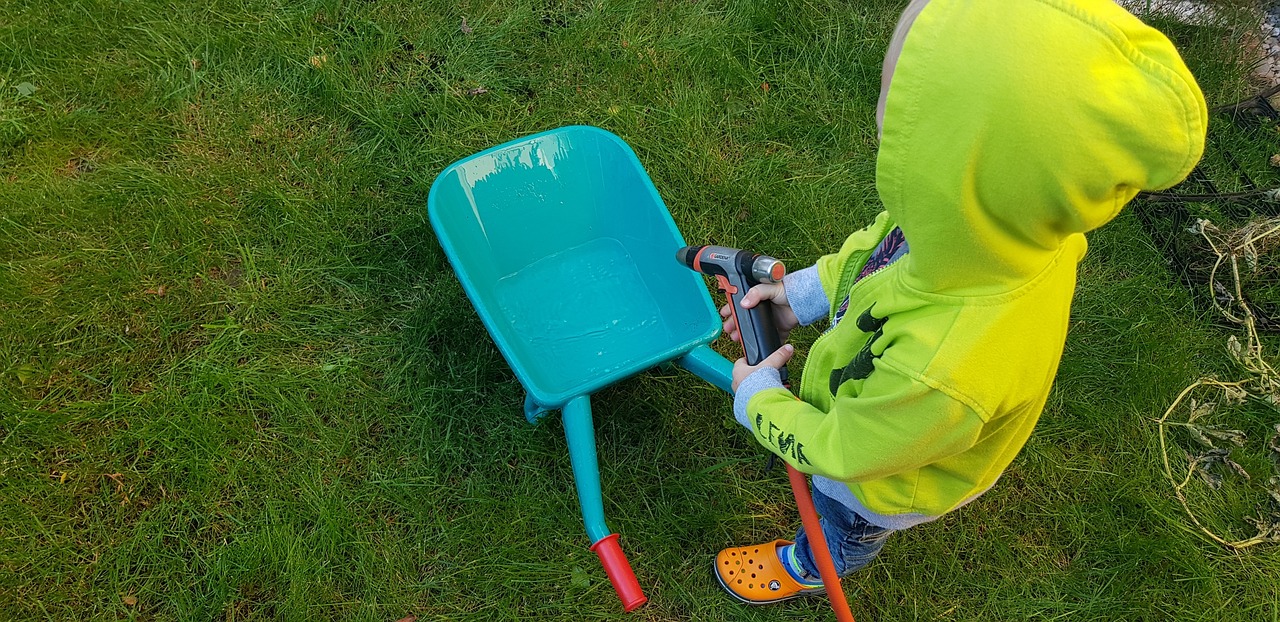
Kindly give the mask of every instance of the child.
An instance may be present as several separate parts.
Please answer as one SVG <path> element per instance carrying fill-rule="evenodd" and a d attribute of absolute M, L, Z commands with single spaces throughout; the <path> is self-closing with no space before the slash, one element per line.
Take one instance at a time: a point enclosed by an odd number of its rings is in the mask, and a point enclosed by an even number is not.
<path fill-rule="evenodd" d="M 1202 154 L 1207 118 L 1203 96 L 1170 41 L 1109 0 L 914 0 L 902 15 L 886 56 L 877 119 L 881 130 L 876 183 L 885 209 L 869 227 L 850 236 L 839 252 L 787 277 L 781 285 L 762 285 L 752 289 L 743 306 L 772 301 L 782 331 L 829 317 L 830 326 L 811 348 L 796 399 L 779 381 L 778 372 L 794 351 L 788 344 L 753 368 L 740 359 L 734 367 L 735 416 L 763 445 L 812 478 L 815 502 L 837 571 L 846 575 L 868 564 L 892 532 L 929 521 L 970 502 L 992 487 L 1028 438 L 1045 403 L 1064 344 L 1078 264 L 1088 247 L 1084 233 L 1109 222 L 1140 190 L 1165 189 L 1187 176 Z M 761 605 L 823 590 L 805 533 L 801 530 L 794 543 L 782 541 L 723 550 L 714 563 L 720 584 L 739 600 Z M 730 318 L 724 328 L 736 341 L 738 329 Z"/>

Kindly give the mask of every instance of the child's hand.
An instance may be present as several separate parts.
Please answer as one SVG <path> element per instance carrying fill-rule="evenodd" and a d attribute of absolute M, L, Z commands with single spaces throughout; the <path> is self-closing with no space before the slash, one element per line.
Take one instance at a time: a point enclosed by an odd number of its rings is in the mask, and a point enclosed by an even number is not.
<path fill-rule="evenodd" d="M 771 367 L 778 369 L 784 367 L 794 354 L 794 347 L 790 344 L 785 344 L 756 365 L 749 365 L 745 358 L 740 358 L 735 362 L 732 375 L 732 389 L 736 392 L 741 382 L 749 375 L 762 367 Z"/>
<path fill-rule="evenodd" d="M 798 326 L 799 322 L 788 301 L 783 283 L 766 283 L 753 286 L 744 297 L 742 303 L 743 309 L 750 309 L 763 301 L 771 301 L 774 306 L 774 320 L 779 332 L 779 336 L 782 341 L 786 340 L 791 330 Z M 720 308 L 720 314 L 725 320 L 723 327 L 724 331 L 733 341 L 741 342 L 741 336 L 729 303 Z"/>

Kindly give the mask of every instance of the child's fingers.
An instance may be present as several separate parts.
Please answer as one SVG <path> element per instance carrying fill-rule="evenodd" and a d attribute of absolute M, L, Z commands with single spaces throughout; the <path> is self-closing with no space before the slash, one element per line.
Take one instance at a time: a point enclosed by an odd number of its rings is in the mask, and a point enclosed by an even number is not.
<path fill-rule="evenodd" d="M 737 342 L 741 340 L 738 327 L 736 322 L 736 318 L 733 317 L 730 305 L 726 304 L 720 310 L 721 317 L 726 319 L 722 325 L 723 332 L 729 336 L 733 341 Z"/>
<path fill-rule="evenodd" d="M 723 332 L 729 336 L 734 341 L 740 341 L 740 334 L 737 325 L 731 320 L 723 324 Z"/>
<path fill-rule="evenodd" d="M 765 283 L 754 286 L 750 289 L 744 297 L 742 303 L 743 308 L 749 309 L 754 307 L 760 302 L 764 300 L 771 300 L 775 299 L 782 286 L 776 283 Z"/>
<path fill-rule="evenodd" d="M 794 353 L 794 347 L 790 344 L 784 344 L 784 345 L 764 359 L 760 364 L 780 369 L 785 366 L 792 357 Z"/>

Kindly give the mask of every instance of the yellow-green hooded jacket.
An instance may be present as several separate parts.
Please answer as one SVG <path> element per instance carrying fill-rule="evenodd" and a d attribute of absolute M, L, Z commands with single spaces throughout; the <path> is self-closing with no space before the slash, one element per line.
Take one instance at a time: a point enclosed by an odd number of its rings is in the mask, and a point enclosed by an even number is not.
<path fill-rule="evenodd" d="M 738 389 L 735 407 L 760 442 L 803 472 L 819 475 L 815 484 L 877 525 L 896 529 L 937 518 L 989 489 L 1027 440 L 1044 406 L 1063 349 L 1077 268 L 1088 247 L 1084 233 L 1109 222 L 1140 190 L 1167 188 L 1186 177 L 1201 156 L 1208 118 L 1202 94 L 1170 41 L 1109 0 L 917 1 L 905 13 L 887 60 L 876 183 L 885 210 L 870 227 L 850 236 L 841 249 L 785 283 L 794 308 L 805 320 L 806 291 L 823 293 L 818 306 L 834 326 L 814 343 L 803 372 L 798 401 L 768 368 L 751 374 Z M 894 227 L 900 228 L 909 249 L 899 260 L 855 282 L 870 253 Z"/>

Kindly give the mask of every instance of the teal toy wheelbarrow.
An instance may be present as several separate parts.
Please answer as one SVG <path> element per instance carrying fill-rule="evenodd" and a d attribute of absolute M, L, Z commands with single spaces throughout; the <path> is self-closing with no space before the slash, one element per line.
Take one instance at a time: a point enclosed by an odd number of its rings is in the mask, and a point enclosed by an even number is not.
<path fill-rule="evenodd" d="M 560 409 L 582 514 L 591 545 L 628 612 L 647 601 L 615 535 L 606 527 L 589 400 L 590 393 L 664 363 L 675 362 L 726 391 L 730 391 L 732 364 L 707 346 L 720 334 L 720 321 L 702 278 L 675 261 L 675 252 L 686 244 L 655 188 L 631 148 L 615 135 L 598 128 L 578 126 L 557 129 L 498 146 L 452 164 L 436 178 L 427 201 L 431 224 L 464 289 L 494 341 L 526 391 L 523 414 L 532 423 L 551 411 Z"/>

